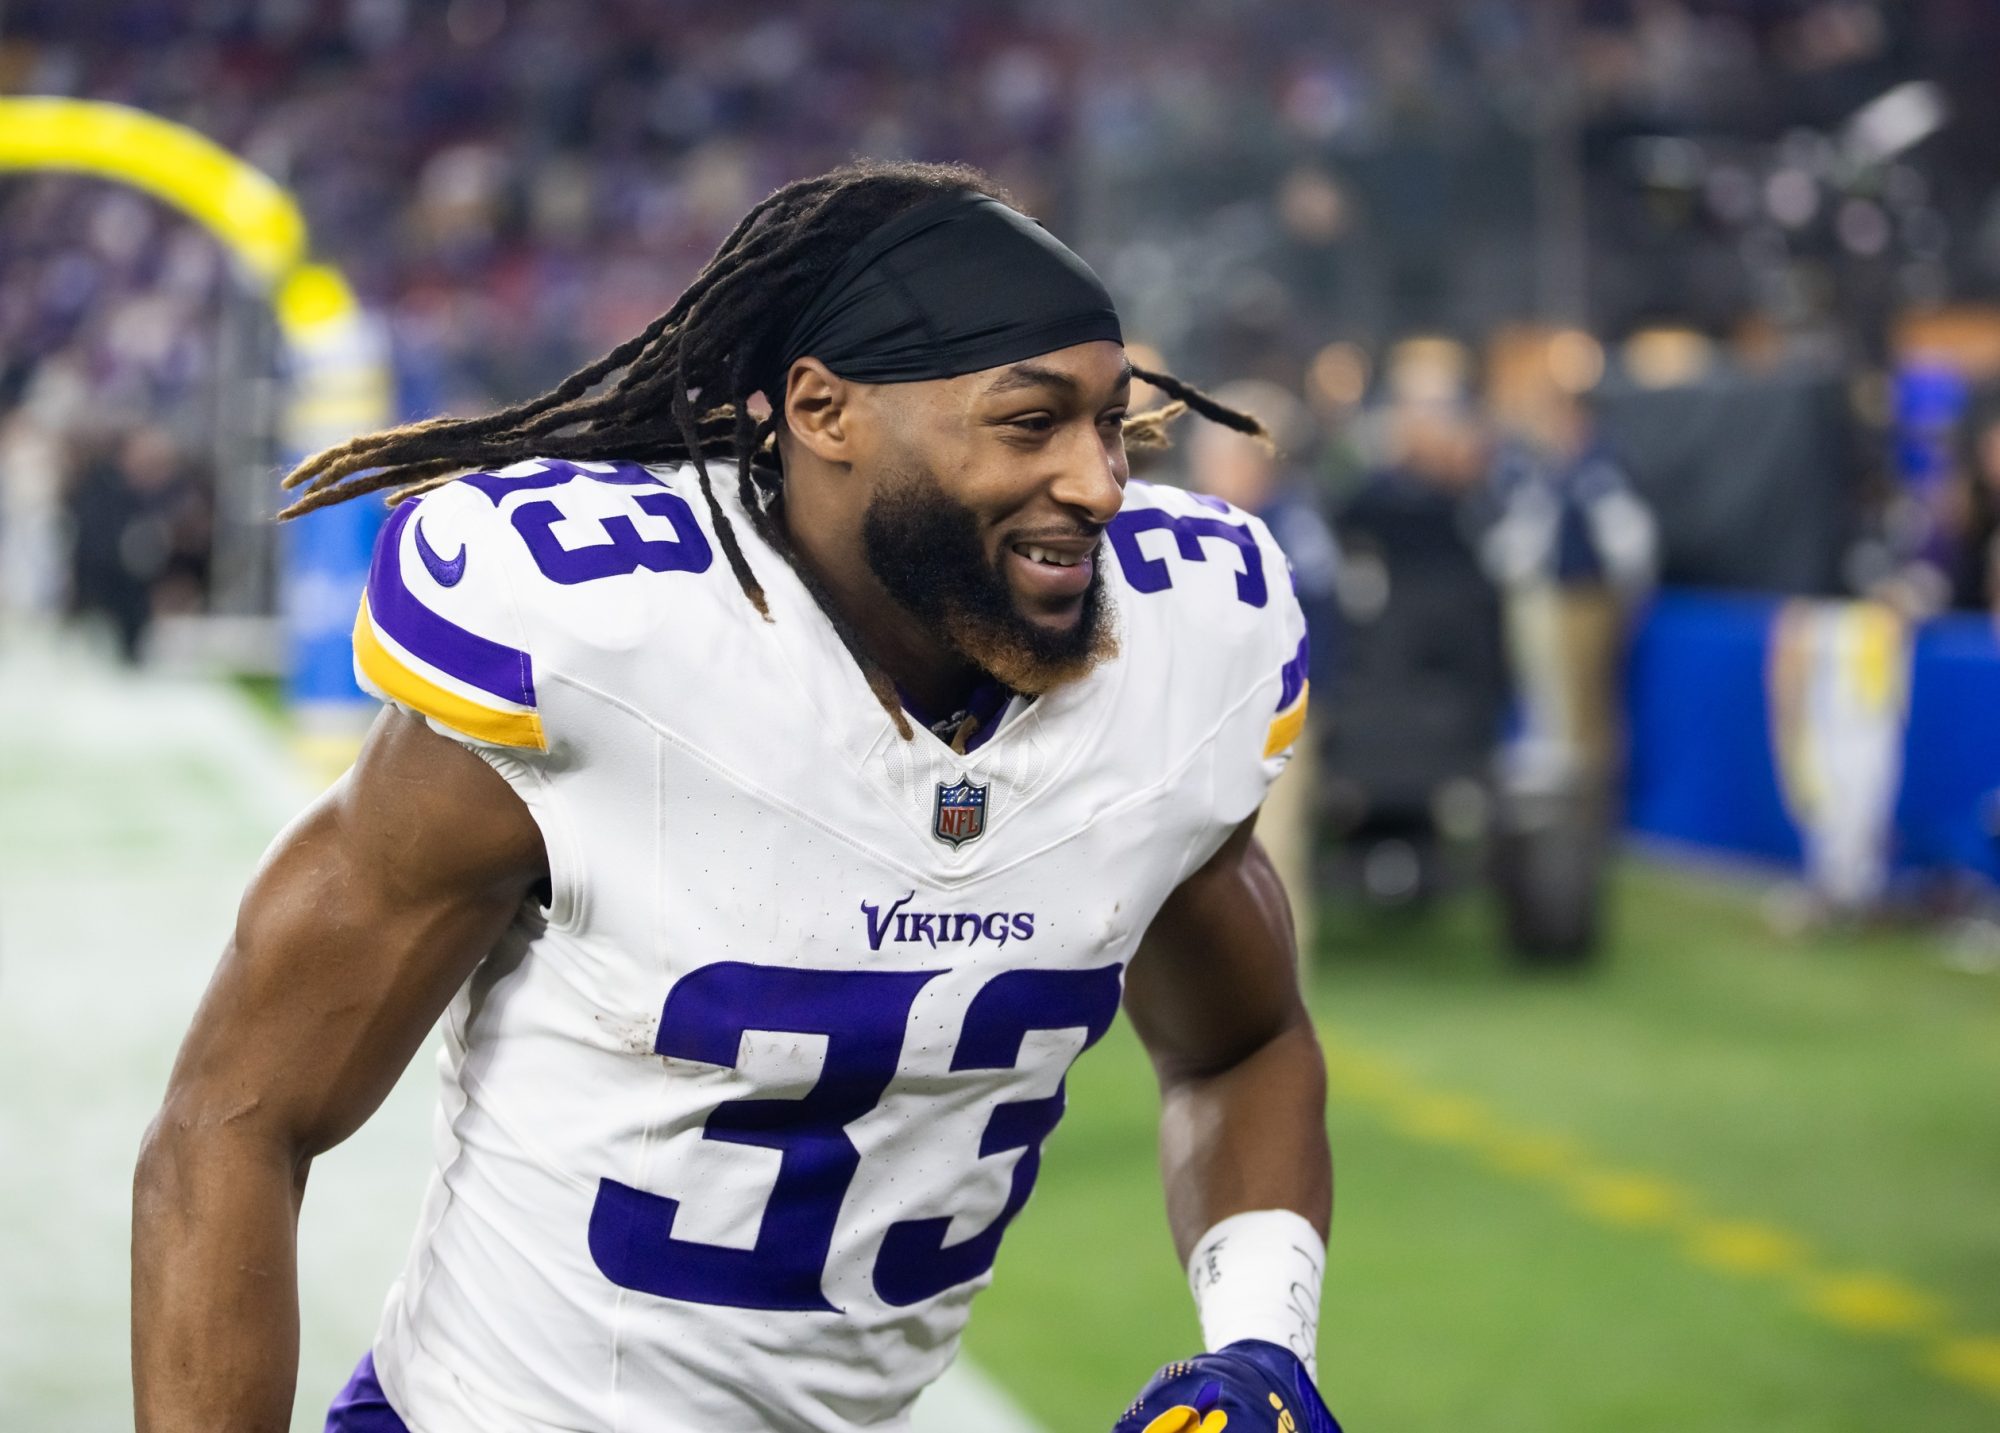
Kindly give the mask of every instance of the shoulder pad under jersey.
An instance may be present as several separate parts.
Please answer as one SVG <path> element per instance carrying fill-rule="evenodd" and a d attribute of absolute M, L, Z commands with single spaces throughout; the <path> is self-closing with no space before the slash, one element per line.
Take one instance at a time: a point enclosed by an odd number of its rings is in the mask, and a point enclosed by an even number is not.
<path fill-rule="evenodd" d="M 1193 674 L 1207 700 L 1228 711 L 1254 700 L 1254 708 L 1229 721 L 1218 737 L 1243 750 L 1228 753 L 1261 765 L 1265 782 L 1281 770 L 1304 725 L 1309 694 L 1306 676 L 1309 640 L 1287 561 L 1263 521 L 1218 499 L 1167 486 L 1134 481 L 1128 485 L 1125 503 L 1106 535 L 1131 596 L 1131 616 L 1156 629 L 1154 640 L 1197 649 L 1176 666 Z"/>
<path fill-rule="evenodd" d="M 547 751 L 551 745 L 536 687 L 538 669 L 586 677 L 661 641 L 726 643 L 731 635 L 695 614 L 704 610 L 740 625 L 753 612 L 730 581 L 725 599 L 683 579 L 719 568 L 716 545 L 696 513 L 697 495 L 690 470 L 661 470 L 634 463 L 533 459 L 495 471 L 468 474 L 398 507 L 380 536 L 355 637 L 357 674 L 366 688 L 463 738 L 484 744 Z"/>
<path fill-rule="evenodd" d="M 545 751 L 548 745 L 538 709 L 534 665 L 514 590 L 520 544 L 491 501 L 469 480 L 459 480 L 396 507 L 379 535 L 354 631 L 355 672 L 360 685 L 375 695 L 479 744 Z"/>

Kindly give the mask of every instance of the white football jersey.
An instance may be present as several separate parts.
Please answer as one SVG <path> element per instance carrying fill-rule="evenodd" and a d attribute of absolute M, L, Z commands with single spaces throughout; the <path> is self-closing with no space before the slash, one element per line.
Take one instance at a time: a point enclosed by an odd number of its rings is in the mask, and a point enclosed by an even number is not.
<path fill-rule="evenodd" d="M 370 689 L 482 753 L 528 804 L 546 839 L 553 903 L 526 909 L 448 1008 L 434 1174 L 408 1265 L 390 1295 L 374 1353 L 381 1384 L 414 1433 L 587 1429 L 635 1433 L 832 1433 L 902 1426 L 913 1398 L 946 1368 L 1005 1229 L 1031 1193 L 1070 1062 L 1115 1019 L 1125 964 L 1162 902 L 1258 805 L 1304 720 L 1305 633 L 1284 559 L 1259 522 L 1214 501 L 1134 481 L 1107 539 L 1104 580 L 1120 650 L 1084 679 L 1033 701 L 1015 698 L 989 739 L 962 755 L 924 730 L 900 737 L 835 630 L 787 562 L 725 498 L 771 612 L 756 613 L 724 559 L 692 470 L 544 461 L 466 477 L 396 509 L 380 541 L 355 635 L 357 672 Z"/>

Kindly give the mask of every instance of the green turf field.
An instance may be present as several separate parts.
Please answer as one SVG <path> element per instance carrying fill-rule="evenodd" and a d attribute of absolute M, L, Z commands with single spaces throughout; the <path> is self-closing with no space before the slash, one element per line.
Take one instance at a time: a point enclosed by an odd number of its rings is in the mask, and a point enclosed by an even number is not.
<path fill-rule="evenodd" d="M 1749 887 L 1634 861 L 1620 875 L 1611 962 L 1587 978 L 1524 978 L 1505 967 L 1478 909 L 1465 903 L 1420 920 L 1370 923 L 1331 912 L 1312 998 L 1333 1052 L 1337 1206 L 1321 1357 L 1323 1383 L 1351 1430 L 1927 1430 L 2000 1429 L 2000 981 L 1947 969 L 1932 937 L 1875 934 L 1792 944 L 1766 933 Z M 1194 1347 L 1194 1325 L 1170 1250 L 1152 1168 L 1151 1078 L 1121 1026 L 1071 1077 L 1071 1113 L 971 1327 L 970 1350 L 1056 1433 L 1099 1429 L 1156 1362 Z"/>

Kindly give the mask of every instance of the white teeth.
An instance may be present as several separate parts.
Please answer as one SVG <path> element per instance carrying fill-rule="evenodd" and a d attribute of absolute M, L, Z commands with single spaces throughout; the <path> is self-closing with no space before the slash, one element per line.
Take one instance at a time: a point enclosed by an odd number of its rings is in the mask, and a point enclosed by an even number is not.
<path fill-rule="evenodd" d="M 1017 549 L 1024 556 L 1038 563 L 1063 567 L 1074 566 L 1080 559 L 1066 556 L 1044 547 L 1024 544 Z"/>

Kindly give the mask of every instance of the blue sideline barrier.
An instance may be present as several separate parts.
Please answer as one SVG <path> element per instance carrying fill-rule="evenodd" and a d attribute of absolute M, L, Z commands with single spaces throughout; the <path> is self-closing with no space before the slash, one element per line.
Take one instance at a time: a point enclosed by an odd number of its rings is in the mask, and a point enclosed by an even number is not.
<path fill-rule="evenodd" d="M 1768 672 L 1779 600 L 1695 592 L 1669 592 L 1656 601 L 1636 632 L 1627 673 L 1629 740 L 1627 819 L 1634 831 L 1797 866 L 1801 860 L 1801 836 L 1780 791 Z M 1897 870 L 1964 869 L 2000 879 L 2000 855 L 1990 827 L 2000 792 L 2000 642 L 1985 618 L 1954 615 L 1922 625 L 1913 635 L 1902 776 L 1895 806 L 1891 858 Z"/>

